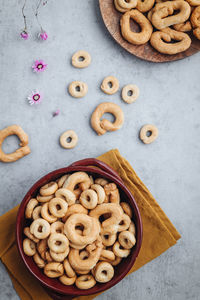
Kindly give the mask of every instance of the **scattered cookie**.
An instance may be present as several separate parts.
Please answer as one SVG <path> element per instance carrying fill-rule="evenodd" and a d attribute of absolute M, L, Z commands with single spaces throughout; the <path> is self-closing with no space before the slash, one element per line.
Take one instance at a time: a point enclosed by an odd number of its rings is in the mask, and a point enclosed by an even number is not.
<path fill-rule="evenodd" d="M 126 103 L 130 104 L 136 101 L 136 100 L 139 96 L 139 89 L 136 85 L 130 84 L 125 86 L 124 86 L 122 90 L 122 98 Z"/>
<path fill-rule="evenodd" d="M 5 162 L 12 162 L 16 161 L 24 156 L 29 154 L 31 151 L 28 145 L 28 136 L 19 125 L 12 125 L 8 127 L 3 129 L 4 130 L 0 130 L 0 161 Z M 11 136 L 12 135 L 17 135 L 20 140 L 20 148 L 18 148 L 15 152 L 7 154 L 2 150 L 2 145 L 6 137 Z"/>
<path fill-rule="evenodd" d="M 72 130 L 69 130 L 65 132 L 60 136 L 60 144 L 63 148 L 67 149 L 71 149 L 75 147 L 76 146 L 78 141 L 78 137 L 76 133 Z"/>
<path fill-rule="evenodd" d="M 91 57 L 89 53 L 83 50 L 81 50 L 77 52 L 72 56 L 72 65 L 77 68 L 85 68 L 89 66 L 91 62 Z"/>
<path fill-rule="evenodd" d="M 142 143 L 148 144 L 152 143 L 158 136 L 158 129 L 153 125 L 147 124 L 149 125 L 145 125 L 141 128 L 140 133 L 140 139 L 144 142 Z"/>
<path fill-rule="evenodd" d="M 98 135 L 102 135 L 106 133 L 108 131 L 115 131 L 121 128 L 124 122 L 124 114 L 122 110 L 117 104 L 109 102 L 106 102 L 99 104 L 96 108 L 91 117 L 91 124 L 92 128 L 96 131 Z M 115 116 L 115 120 L 113 123 L 106 119 L 101 120 L 102 117 L 104 113 L 110 113 L 114 115 Z"/>
<path fill-rule="evenodd" d="M 74 81 L 69 84 L 68 90 L 71 96 L 76 98 L 80 98 L 84 97 L 87 93 L 88 91 L 88 87 L 86 83 L 79 81 Z"/>
<path fill-rule="evenodd" d="M 103 81 L 101 85 L 101 90 L 105 93 L 110 95 L 114 94 L 118 91 L 119 87 L 119 82 L 117 78 L 113 76 L 109 76 L 107 77 L 103 80 Z"/>

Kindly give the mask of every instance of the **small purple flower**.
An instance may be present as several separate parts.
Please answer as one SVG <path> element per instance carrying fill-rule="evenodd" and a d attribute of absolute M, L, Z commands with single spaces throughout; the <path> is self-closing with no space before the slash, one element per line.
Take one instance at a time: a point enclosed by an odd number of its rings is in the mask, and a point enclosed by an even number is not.
<path fill-rule="evenodd" d="M 27 31 L 23 30 L 20 34 L 21 38 L 25 40 L 27 40 L 29 37 L 29 35 Z"/>
<path fill-rule="evenodd" d="M 58 109 L 54 112 L 53 113 L 53 117 L 58 116 L 60 114 L 60 110 Z"/>
<path fill-rule="evenodd" d="M 38 38 L 44 41 L 47 40 L 48 36 L 48 34 L 44 31 L 43 30 L 39 33 L 38 37 L 40 37 Z"/>
<path fill-rule="evenodd" d="M 33 71 L 38 73 L 43 71 L 47 68 L 47 64 L 45 64 L 43 60 L 36 60 L 32 66 L 33 70 Z"/>
<path fill-rule="evenodd" d="M 38 90 L 33 90 L 32 93 L 27 97 L 29 98 L 27 98 L 30 105 L 38 104 L 42 101 L 42 97 Z"/>

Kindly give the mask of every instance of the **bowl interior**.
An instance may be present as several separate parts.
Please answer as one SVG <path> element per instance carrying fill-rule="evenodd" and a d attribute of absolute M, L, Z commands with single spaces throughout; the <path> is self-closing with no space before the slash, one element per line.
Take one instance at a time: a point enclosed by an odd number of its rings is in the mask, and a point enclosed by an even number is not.
<path fill-rule="evenodd" d="M 19 209 L 17 219 L 16 232 L 16 236 L 18 248 L 21 256 L 25 264 L 29 270 L 43 285 L 52 290 L 58 293 L 65 295 L 87 295 L 97 293 L 105 290 L 111 287 L 120 281 L 128 272 L 131 268 L 139 252 L 141 246 L 142 236 L 142 229 L 141 218 L 137 206 L 133 197 L 121 181 L 120 181 L 113 176 L 99 169 L 95 169 L 91 167 L 67 167 L 52 172 L 43 177 L 33 185 L 24 198 Z M 30 199 L 35 197 L 39 191 L 40 187 L 52 180 L 55 180 L 67 173 L 72 173 L 76 171 L 84 171 L 96 178 L 101 176 L 107 179 L 112 182 L 115 182 L 118 186 L 121 198 L 121 202 L 122 201 L 129 203 L 133 211 L 133 220 L 135 224 L 136 228 L 136 245 L 132 248 L 131 253 L 127 258 L 123 259 L 121 263 L 115 267 L 115 274 L 112 280 L 107 283 L 98 283 L 92 288 L 88 290 L 81 290 L 73 286 L 65 286 L 57 279 L 53 279 L 49 278 L 44 274 L 42 269 L 38 268 L 32 258 L 24 254 L 23 249 L 23 240 L 25 237 L 23 233 L 24 227 L 29 226 L 32 221 L 25 219 L 25 209 L 27 204 Z"/>

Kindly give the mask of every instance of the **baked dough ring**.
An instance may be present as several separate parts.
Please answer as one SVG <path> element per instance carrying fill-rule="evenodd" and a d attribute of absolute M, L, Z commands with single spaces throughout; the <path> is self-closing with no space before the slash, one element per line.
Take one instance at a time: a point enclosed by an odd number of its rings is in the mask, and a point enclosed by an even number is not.
<path fill-rule="evenodd" d="M 179 0 L 175 1 L 167 1 L 161 4 L 157 4 L 154 9 L 151 17 L 151 21 L 155 28 L 159 29 L 160 30 L 168 27 L 172 25 L 179 24 L 185 22 L 189 18 L 191 11 L 190 5 L 185 1 Z M 180 12 L 177 14 L 173 15 L 174 11 L 175 11 L 177 10 Z"/>
<path fill-rule="evenodd" d="M 91 187 L 91 189 L 95 191 L 97 193 L 98 199 L 98 204 L 100 204 L 104 202 L 105 198 L 105 192 L 103 187 L 99 184 L 92 184 Z"/>
<path fill-rule="evenodd" d="M 33 257 L 33 258 L 35 262 L 39 268 L 44 268 L 45 266 L 45 262 L 40 256 L 37 252 L 36 252 Z"/>
<path fill-rule="evenodd" d="M 82 205 L 87 209 L 94 209 L 97 205 L 98 199 L 97 194 L 94 190 L 90 189 L 86 189 L 88 190 L 83 191 L 80 196 L 79 200 Z"/>
<path fill-rule="evenodd" d="M 97 238 L 100 232 L 100 225 L 98 221 L 96 219 L 84 214 L 72 214 L 67 220 L 64 226 L 64 232 L 65 234 L 68 238 L 70 242 L 76 245 L 81 246 L 93 243 Z M 83 235 L 81 235 L 76 231 L 76 227 L 81 224 L 84 228 L 83 231 Z"/>
<path fill-rule="evenodd" d="M 83 275 L 79 277 L 78 277 L 75 282 L 76 286 L 80 289 L 84 289 L 84 290 L 92 288 L 96 283 L 96 282 L 93 276 L 91 275 Z"/>
<path fill-rule="evenodd" d="M 71 96 L 76 98 L 80 98 L 84 97 L 87 93 L 88 92 L 88 88 L 87 84 L 81 81 L 74 81 L 69 84 L 68 90 Z"/>
<path fill-rule="evenodd" d="M 68 286 L 69 285 L 73 285 L 75 283 L 76 279 L 76 275 L 73 277 L 69 277 L 65 275 L 61 275 L 63 276 L 59 277 L 60 282 L 63 284 Z"/>
<path fill-rule="evenodd" d="M 50 223 L 53 223 L 57 221 L 57 217 L 53 216 L 55 215 L 50 214 L 49 209 L 49 203 L 44 203 L 41 209 L 41 215 L 43 219 Z"/>
<path fill-rule="evenodd" d="M 110 263 L 106 262 L 99 262 L 96 266 L 94 270 L 95 276 L 96 281 L 101 283 L 105 283 L 109 281 L 113 278 L 114 274 L 114 269 L 112 265 Z"/>
<path fill-rule="evenodd" d="M 56 233 L 62 233 L 63 235 L 64 231 L 64 223 L 60 221 L 55 221 L 57 222 L 52 223 L 50 228 L 51 232 L 51 234 Z"/>
<path fill-rule="evenodd" d="M 67 202 L 68 206 L 70 206 L 74 204 L 76 200 L 76 198 L 73 192 L 70 190 L 66 188 L 60 188 L 62 189 L 58 189 L 55 194 L 56 197 L 59 198 L 63 199 Z"/>
<path fill-rule="evenodd" d="M 108 102 L 104 102 L 104 103 L 99 104 L 96 108 L 91 117 L 91 124 L 92 128 L 96 131 L 98 135 L 102 135 L 106 133 L 108 131 L 115 131 L 121 128 L 124 122 L 124 115 L 122 110 L 117 104 Z M 110 113 L 114 115 L 115 116 L 115 120 L 114 123 L 113 123 L 106 119 L 101 120 L 101 116 L 102 117 L 104 113 Z"/>
<path fill-rule="evenodd" d="M 34 235 L 33 236 L 30 232 L 30 228 L 29 227 L 25 227 L 23 232 L 24 232 L 25 235 L 31 240 L 35 243 L 38 243 L 39 241 L 39 239 L 35 238 Z"/>
<path fill-rule="evenodd" d="M 57 183 L 52 181 L 53 182 L 50 182 L 40 188 L 40 195 L 45 196 L 49 196 L 55 193 L 58 188 L 58 187 Z"/>
<path fill-rule="evenodd" d="M 121 32 L 124 39 L 133 44 L 138 45 L 145 44 L 150 38 L 153 31 L 153 28 L 151 24 L 147 18 L 139 11 L 137 9 L 133 9 L 133 10 L 126 12 L 121 18 L 120 22 L 121 28 Z M 132 31 L 130 27 L 130 19 L 132 19 L 136 22 L 138 23 L 141 28 L 141 32 L 137 33 Z"/>
<path fill-rule="evenodd" d="M 67 238 L 64 234 L 58 233 L 54 233 L 50 235 L 48 239 L 48 243 L 49 249 L 53 251 L 54 252 L 58 253 L 62 253 L 66 251 L 69 246 L 69 242 Z"/>
<path fill-rule="evenodd" d="M 50 200 L 49 205 L 49 210 L 53 216 L 54 216 L 58 218 L 60 218 L 64 217 L 68 209 L 68 205 L 66 201 L 64 199 L 58 198 L 54 198 Z"/>
<path fill-rule="evenodd" d="M 195 27 L 193 28 L 200 27 L 200 6 L 199 6 L 197 7 L 196 7 L 192 13 L 190 20 L 191 19 L 192 26 Z"/>
<path fill-rule="evenodd" d="M 84 68 L 89 66 L 91 62 L 91 57 L 89 53 L 83 50 L 81 50 L 77 52 L 72 56 L 72 65 L 77 68 Z"/>
<path fill-rule="evenodd" d="M 38 204 L 38 201 L 34 198 L 32 198 L 32 200 L 31 198 L 27 204 L 25 212 L 25 217 L 28 218 L 32 218 L 32 214 L 34 209 Z"/>
<path fill-rule="evenodd" d="M 133 215 L 132 213 L 132 210 L 129 204 L 125 202 L 120 202 L 120 204 L 126 215 L 127 214 L 131 219 Z"/>
<path fill-rule="evenodd" d="M 56 278 L 62 276 L 64 273 L 64 269 L 62 264 L 58 262 L 51 262 L 47 264 L 46 264 L 44 268 L 44 271 L 45 275 L 51 278 Z"/>
<path fill-rule="evenodd" d="M 128 249 L 122 249 L 120 248 L 120 244 L 117 240 L 113 246 L 113 251 L 116 256 L 121 257 L 121 258 L 126 257 L 130 254 L 130 250 Z"/>
<path fill-rule="evenodd" d="M 75 172 L 69 176 L 65 182 L 63 186 L 63 188 L 67 189 L 73 192 L 77 191 L 78 189 L 75 190 L 76 185 L 79 185 L 82 190 L 88 189 L 91 185 L 91 181 L 89 176 L 84 172 Z"/>
<path fill-rule="evenodd" d="M 72 205 L 68 208 L 68 210 L 66 214 L 62 219 L 63 222 L 66 222 L 67 218 L 73 214 L 78 214 L 76 213 L 85 214 L 87 215 L 88 214 L 88 210 L 85 208 L 80 204 L 74 204 Z"/>
<path fill-rule="evenodd" d="M 188 21 L 178 24 L 173 25 L 173 27 L 176 31 L 187 32 L 191 31 L 192 30 L 192 26 L 190 21 L 188 19 Z"/>
<path fill-rule="evenodd" d="M 200 0 L 186 0 L 190 5 L 191 6 L 200 6 Z"/>
<path fill-rule="evenodd" d="M 33 234 L 36 238 L 40 239 L 44 239 L 49 236 L 50 232 L 50 224 L 45 220 L 41 218 L 34 220 L 30 226 L 30 230 L 31 234 Z"/>
<path fill-rule="evenodd" d="M 65 259 L 63 263 L 64 269 L 68 277 L 72 277 L 71 278 L 75 276 L 76 274 L 72 268 L 68 260 L 69 259 Z"/>
<path fill-rule="evenodd" d="M 53 252 L 55 251 L 50 250 L 50 254 L 53 260 L 57 262 L 63 262 L 66 258 L 68 255 L 69 251 L 69 247 L 67 247 L 65 251 L 61 253 Z"/>
<path fill-rule="evenodd" d="M 65 131 L 60 137 L 60 144 L 63 148 L 67 149 L 71 149 L 75 147 L 77 145 L 78 141 L 78 137 L 74 130 L 67 130 L 69 131 Z M 68 142 L 67 140 L 69 139 L 70 141 Z"/>
<path fill-rule="evenodd" d="M 136 244 L 136 240 L 134 234 L 129 231 L 123 231 L 122 233 L 121 231 L 118 237 L 119 242 L 122 247 L 126 249 L 130 249 Z"/>
<path fill-rule="evenodd" d="M 28 136 L 19 125 L 12 125 L 10 126 L 5 128 L 1 130 L 0 131 L 0 161 L 5 162 L 12 162 L 16 161 L 24 156 L 29 154 L 31 151 L 28 145 Z M 9 136 L 11 136 L 12 135 L 17 135 L 20 140 L 20 148 L 18 148 L 15 152 L 7 154 L 2 150 L 2 145 L 5 139 Z"/>
<path fill-rule="evenodd" d="M 141 1 L 143 0 L 139 0 L 137 1 L 137 5 L 136 7 L 139 11 L 144 13 L 149 11 L 153 6 L 155 2 L 155 0 L 147 0 Z"/>
<path fill-rule="evenodd" d="M 148 144 L 152 143 L 158 136 L 158 129 L 153 125 L 147 124 L 149 125 L 145 125 L 141 128 L 140 133 L 140 139 L 144 142 L 142 143 Z M 149 136 L 147 136 L 148 131 L 149 132 L 152 134 Z"/>
<path fill-rule="evenodd" d="M 130 104 L 136 101 L 139 96 L 139 89 L 136 85 L 130 84 L 125 86 L 124 86 L 122 90 L 122 97 L 123 101 L 129 104 Z M 130 96 L 129 94 L 130 92 Z"/>
<path fill-rule="evenodd" d="M 137 4 L 137 1 L 139 0 L 131 0 L 127 1 L 123 0 L 114 0 L 114 3 L 116 10 L 120 11 L 118 12 L 122 12 L 122 13 L 130 10 L 131 9 L 135 8 Z"/>
<path fill-rule="evenodd" d="M 113 76 L 109 76 L 105 78 L 104 79 L 101 85 L 101 90 L 105 93 L 110 95 L 114 94 L 118 91 L 119 87 L 119 82 L 117 78 Z"/>
<path fill-rule="evenodd" d="M 27 238 L 26 237 L 23 241 L 23 247 L 24 253 L 28 256 L 33 256 L 36 252 L 36 250 L 35 243 L 31 240 Z"/>

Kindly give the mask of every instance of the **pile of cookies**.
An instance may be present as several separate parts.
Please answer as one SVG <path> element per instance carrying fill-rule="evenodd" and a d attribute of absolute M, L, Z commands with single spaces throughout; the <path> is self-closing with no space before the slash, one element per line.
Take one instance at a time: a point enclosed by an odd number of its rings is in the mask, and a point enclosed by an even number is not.
<path fill-rule="evenodd" d="M 195 37 L 200 40 L 200 0 L 186 0 L 188 1 L 180 0 L 169 1 L 157 0 L 114 0 L 115 8 L 123 14 L 120 20 L 121 32 L 125 40 L 135 45 L 141 45 L 150 41 L 151 45 L 160 53 L 172 55 L 185 51 L 191 46 L 191 38 L 187 33 L 192 31 Z M 136 32 L 132 31 L 131 26 L 131 19 L 140 26 L 141 32 Z"/>
<path fill-rule="evenodd" d="M 32 256 L 38 267 L 43 269 L 46 276 L 53 278 L 58 278 L 61 283 L 65 285 L 71 285 L 75 284 L 78 289 L 88 289 L 93 287 L 97 282 L 101 283 L 105 283 L 111 280 L 114 275 L 114 266 L 118 265 L 122 260 L 130 254 L 132 247 L 136 244 L 135 231 L 135 226 L 132 220 L 132 210 L 128 203 L 120 201 L 120 193 L 115 183 L 109 183 L 105 178 L 97 178 L 95 179 L 84 172 L 75 172 L 73 173 L 64 175 L 56 181 L 52 181 L 40 188 L 39 194 L 34 198 L 30 199 L 26 207 L 25 214 L 27 221 L 30 226 L 24 228 L 23 250 L 26 255 Z"/>

